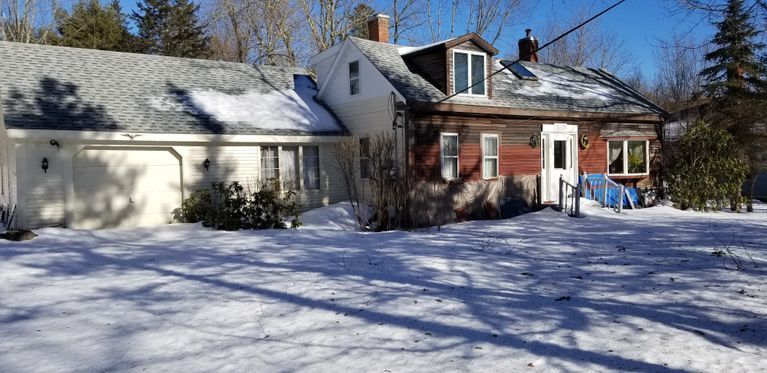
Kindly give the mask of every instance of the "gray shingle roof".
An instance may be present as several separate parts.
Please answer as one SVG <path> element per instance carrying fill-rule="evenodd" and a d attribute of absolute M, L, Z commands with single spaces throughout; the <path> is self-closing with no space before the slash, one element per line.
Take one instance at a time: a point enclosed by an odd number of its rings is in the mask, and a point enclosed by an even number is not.
<path fill-rule="evenodd" d="M 345 129 L 328 110 L 314 101 L 311 92 L 316 89 L 306 70 L 292 67 L 254 66 L 246 64 L 69 48 L 0 42 L 0 99 L 7 128 L 143 132 L 149 133 L 232 134 L 312 134 L 327 135 L 346 133 Z M 282 113 L 291 109 L 290 115 L 271 116 L 277 120 L 265 120 L 263 115 L 253 115 L 252 104 L 268 102 Z M 269 111 L 267 107 L 261 107 L 254 113 Z M 304 91 L 295 90 L 297 80 Z M 241 110 L 233 115 L 225 110 Z"/>
<path fill-rule="evenodd" d="M 493 99 L 462 96 L 456 96 L 444 102 L 449 103 L 534 110 L 565 111 L 588 113 L 663 114 L 662 110 L 608 72 L 598 69 L 558 66 L 549 64 L 521 62 L 525 67 L 538 76 L 538 80 L 528 80 L 520 79 L 507 70 L 493 76 Z M 381 43 L 358 38 L 351 38 L 352 41 L 407 100 L 421 102 L 434 102 L 444 99 L 446 95 L 425 79 L 408 68 L 400 53 L 403 46 Z M 503 65 L 497 59 L 494 64 L 494 71 L 501 69 Z"/>

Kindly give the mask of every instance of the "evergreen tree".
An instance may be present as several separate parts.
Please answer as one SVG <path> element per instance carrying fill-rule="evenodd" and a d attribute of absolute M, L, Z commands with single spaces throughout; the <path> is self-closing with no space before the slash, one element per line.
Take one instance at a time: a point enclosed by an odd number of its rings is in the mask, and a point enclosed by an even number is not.
<path fill-rule="evenodd" d="M 205 26 L 200 23 L 198 16 L 199 6 L 187 0 L 146 0 L 137 4 L 138 8 L 131 17 L 137 24 L 138 30 L 139 48 L 144 53 L 170 56 L 196 58 L 207 58 L 210 54 L 210 41 L 204 30 Z"/>
<path fill-rule="evenodd" d="M 765 45 L 754 40 L 761 32 L 755 27 L 750 11 L 754 8 L 745 9 L 744 0 L 728 0 L 721 21 L 715 23 L 717 31 L 712 41 L 717 48 L 704 57 L 710 66 L 702 70 L 701 74 L 706 81 L 705 88 L 711 100 L 710 109 L 706 119 L 711 123 L 728 130 L 735 140 L 731 149 L 727 150 L 743 159 L 749 166 L 748 178 L 753 181 L 762 164 L 761 155 L 767 148 L 767 136 L 759 130 L 761 121 L 765 119 L 765 68 L 759 59 L 759 53 Z"/>
<path fill-rule="evenodd" d="M 55 22 L 58 35 L 53 41 L 58 45 L 82 48 L 132 52 L 132 36 L 129 32 L 119 4 L 116 0 L 110 6 L 102 6 L 98 0 L 80 0 L 73 8 L 71 14 L 60 8 L 55 11 Z"/>

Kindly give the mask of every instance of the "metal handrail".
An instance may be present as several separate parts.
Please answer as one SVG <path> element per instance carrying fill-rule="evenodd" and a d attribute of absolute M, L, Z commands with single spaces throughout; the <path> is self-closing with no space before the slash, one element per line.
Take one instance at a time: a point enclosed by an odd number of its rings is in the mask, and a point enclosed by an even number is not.
<path fill-rule="evenodd" d="M 561 211 L 567 212 L 569 216 L 580 217 L 580 207 L 581 185 L 579 184 L 574 185 L 568 182 L 560 175 L 559 184 L 559 207 Z"/>

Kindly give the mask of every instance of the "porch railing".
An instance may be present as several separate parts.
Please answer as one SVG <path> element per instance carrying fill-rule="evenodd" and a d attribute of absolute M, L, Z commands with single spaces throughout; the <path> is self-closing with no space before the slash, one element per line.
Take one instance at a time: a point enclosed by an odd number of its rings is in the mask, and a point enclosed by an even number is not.
<path fill-rule="evenodd" d="M 604 207 L 608 207 L 613 209 L 620 214 L 624 207 L 625 201 L 627 201 L 631 209 L 636 208 L 632 197 L 625 186 L 614 181 L 608 178 L 606 174 L 590 174 L 583 173 L 581 180 L 582 190 L 585 198 L 599 202 Z"/>
<path fill-rule="evenodd" d="M 560 175 L 559 184 L 559 209 L 566 212 L 569 216 L 580 217 L 580 207 L 581 185 L 577 183 L 574 185 L 568 182 Z"/>

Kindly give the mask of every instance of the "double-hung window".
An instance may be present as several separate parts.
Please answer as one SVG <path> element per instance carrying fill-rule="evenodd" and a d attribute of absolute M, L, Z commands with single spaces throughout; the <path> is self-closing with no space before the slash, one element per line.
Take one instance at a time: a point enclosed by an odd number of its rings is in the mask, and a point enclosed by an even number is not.
<path fill-rule="evenodd" d="M 318 146 L 304 146 L 302 150 L 303 154 L 303 168 L 304 188 L 308 190 L 313 189 L 320 189 L 320 171 L 319 148 Z"/>
<path fill-rule="evenodd" d="M 486 95 L 486 81 L 484 80 L 486 76 L 486 54 L 467 51 L 453 51 L 453 87 L 455 93 L 482 96 Z"/>
<path fill-rule="evenodd" d="M 279 148 L 276 146 L 261 146 L 261 177 L 263 181 L 271 179 L 279 179 Z"/>
<path fill-rule="evenodd" d="M 349 70 L 349 89 L 350 95 L 355 95 L 359 93 L 360 89 L 359 61 L 353 61 L 348 64 Z"/>
<path fill-rule="evenodd" d="M 499 171 L 499 160 L 498 156 L 499 152 L 499 138 L 497 134 L 482 134 L 482 150 L 483 164 L 482 173 L 484 179 L 488 179 L 498 177 Z"/>
<path fill-rule="evenodd" d="M 459 163 L 458 134 L 452 133 L 441 133 L 441 174 L 442 178 L 450 180 L 458 178 L 459 174 Z"/>
<path fill-rule="evenodd" d="M 611 175 L 641 175 L 649 173 L 648 141 L 644 140 L 610 140 L 608 143 L 608 173 Z"/>

